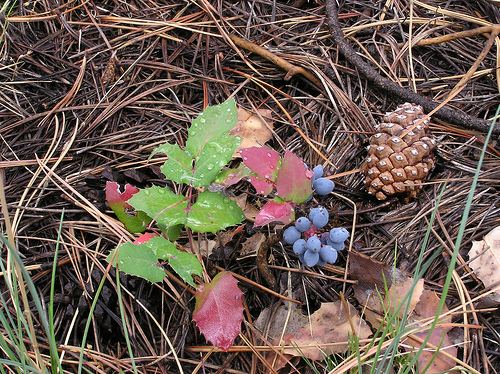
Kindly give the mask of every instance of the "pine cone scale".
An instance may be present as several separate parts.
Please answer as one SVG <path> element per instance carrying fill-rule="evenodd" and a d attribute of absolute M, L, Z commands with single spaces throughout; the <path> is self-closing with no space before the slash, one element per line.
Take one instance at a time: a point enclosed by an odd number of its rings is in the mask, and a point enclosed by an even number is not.
<path fill-rule="evenodd" d="M 368 193 L 374 195 L 378 200 L 383 200 L 392 195 L 398 195 L 406 199 L 416 196 L 421 187 L 422 182 L 426 179 L 434 164 L 434 159 L 432 151 L 436 143 L 432 134 L 429 129 L 429 119 L 426 119 L 421 107 L 410 103 L 401 104 L 394 112 L 386 113 L 381 124 L 375 127 L 377 132 L 370 139 L 370 144 L 367 148 L 368 154 L 364 171 Z"/>

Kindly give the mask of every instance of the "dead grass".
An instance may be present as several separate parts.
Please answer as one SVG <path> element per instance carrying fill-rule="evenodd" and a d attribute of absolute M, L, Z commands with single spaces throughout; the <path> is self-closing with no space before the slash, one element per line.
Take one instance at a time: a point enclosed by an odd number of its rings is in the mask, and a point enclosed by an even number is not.
<path fill-rule="evenodd" d="M 57 280 L 56 337 L 65 353 L 63 368 L 75 373 L 82 333 L 95 290 L 106 269 L 105 257 L 120 242 L 130 237 L 105 205 L 104 186 L 107 179 L 142 186 L 165 183 L 156 163 L 145 161 L 154 147 L 166 141 L 184 144 L 190 120 L 206 107 L 226 100 L 231 94 L 246 110 L 270 109 L 275 120 L 275 136 L 269 145 L 280 152 L 287 148 L 297 153 L 309 165 L 324 164 L 327 174 L 335 175 L 336 191 L 357 203 L 356 245 L 363 253 L 392 264 L 396 248 L 398 267 L 412 274 L 430 215 L 443 182 L 448 181 L 426 255 L 442 251 L 425 276 L 427 286 L 439 292 L 485 134 L 441 119 L 433 121 L 432 129 L 439 140 L 436 167 L 418 199 L 408 204 L 375 202 L 366 193 L 360 169 L 365 155 L 364 145 L 381 115 L 403 101 L 376 86 L 341 55 L 328 30 L 324 4 L 319 1 L 152 1 L 58 2 L 46 1 L 15 2 L 8 17 L 1 13 L 0 86 L 0 171 L 5 176 L 8 205 L 18 246 L 41 294 L 48 298 L 50 274 L 61 213 L 65 211 Z M 409 90 L 480 119 L 491 120 L 500 101 L 499 38 L 468 77 L 493 29 L 484 29 L 453 39 L 454 34 L 500 23 L 500 9 L 484 1 L 395 1 L 388 2 L 348 1 L 341 4 L 340 23 L 351 47 L 383 76 Z M 134 352 L 140 372 L 179 372 L 176 355 L 185 372 L 265 373 L 260 354 L 244 348 L 227 354 L 213 352 L 191 321 L 194 296 L 173 278 L 156 285 L 123 275 L 124 298 Z M 466 265 L 469 245 L 499 224 L 500 149 L 497 135 L 489 147 L 456 270 L 462 281 L 453 285 L 448 298 L 449 309 L 462 306 L 485 290 Z M 93 372 L 131 372 L 121 326 L 113 274 L 109 275 L 93 318 L 92 330 L 84 365 Z M 486 329 L 460 329 L 460 359 L 481 373 L 498 372 L 500 365 L 498 348 L 500 341 L 498 312 L 473 310 L 455 322 L 478 324 Z M 226 256 L 219 254 L 206 264 L 212 270 L 216 264 L 266 286 L 253 258 L 236 259 L 242 242 L 253 233 L 250 223 L 227 244 Z M 279 299 L 244 281 L 247 323 L 236 345 L 261 345 L 251 324 L 263 308 L 275 306 Z M 305 273 L 297 275 L 295 287 L 305 286 L 311 311 L 322 302 L 337 300 L 345 284 L 327 277 L 315 277 Z M 272 248 L 272 271 L 278 282 L 275 291 L 283 293 L 286 289 L 285 253 L 294 268 L 298 259 L 278 245 Z M 352 207 L 334 196 L 319 200 L 333 212 L 339 225 L 350 226 L 353 220 Z M 433 44 L 418 46 L 414 43 L 438 36 L 449 36 Z M 326 275 L 342 274 L 345 261 L 326 271 Z M 234 37 L 264 48 L 267 54 L 250 53 L 252 46 Z M 301 373 L 307 370 L 304 363 L 295 363 Z M 348 286 L 346 297 L 356 303 Z"/>

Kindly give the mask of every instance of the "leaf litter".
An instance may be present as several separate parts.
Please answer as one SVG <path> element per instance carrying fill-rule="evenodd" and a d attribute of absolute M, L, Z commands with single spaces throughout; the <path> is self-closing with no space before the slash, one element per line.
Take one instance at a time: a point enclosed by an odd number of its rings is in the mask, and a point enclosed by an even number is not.
<path fill-rule="evenodd" d="M 51 266 L 61 213 L 65 211 L 61 235 L 66 253 L 58 264 L 56 291 L 62 301 L 57 307 L 62 323 L 54 327 L 57 340 L 68 338 L 69 352 L 79 351 L 90 290 L 96 289 L 104 273 L 103 261 L 125 234 L 107 218 L 113 215 L 105 201 L 105 181 L 147 187 L 165 184 L 158 167 L 165 161 L 160 154 L 147 163 L 146 158 L 157 145 L 166 141 L 184 148 L 189 124 L 206 106 L 223 102 L 233 93 L 240 106 L 272 110 L 275 136 L 266 145 L 283 155 L 288 148 L 311 166 L 325 160 L 313 148 L 319 149 L 335 167 L 324 161 L 340 192 L 357 203 L 356 231 L 353 244 L 371 259 L 396 266 L 404 274 L 412 274 L 432 210 L 444 180 L 448 181 L 423 260 L 439 252 L 424 276 L 427 286 L 439 293 L 449 257 L 442 245 L 454 243 L 483 136 L 438 120 L 431 124 L 440 142 L 436 151 L 439 160 L 423 193 L 414 203 L 376 204 L 365 195 L 362 174 L 353 172 L 361 167 L 365 139 L 372 134 L 380 117 L 400 103 L 392 94 L 376 89 L 357 73 L 356 67 L 340 54 L 325 22 L 325 6 L 311 2 L 221 2 L 221 7 L 165 1 L 165 8 L 148 0 L 139 9 L 126 2 L 87 4 L 74 12 L 72 3 L 41 2 L 13 7 L 3 25 L 1 78 L 4 88 L 0 102 L 1 167 L 5 175 L 7 203 L 19 248 L 39 290 L 48 300 L 49 278 L 45 269 Z M 469 32 L 499 22 L 497 9 L 485 2 L 392 2 L 388 3 L 346 2 L 340 10 L 340 22 L 357 53 L 396 81 L 440 102 L 474 63 L 485 41 L 482 33 Z M 213 349 L 189 322 L 193 303 L 184 283 L 169 275 L 161 289 L 137 278 L 122 275 L 123 284 L 132 295 L 126 302 L 135 356 L 144 371 L 154 365 L 160 370 L 178 372 L 175 351 L 186 372 L 201 370 L 263 371 L 259 355 L 249 350 L 227 355 L 198 353 Z M 463 333 L 457 355 L 480 373 L 500 369 L 498 328 L 500 324 L 497 312 L 478 310 L 467 298 L 482 301 L 485 288 L 496 288 L 466 268 L 471 241 L 479 241 L 498 224 L 499 144 L 491 143 L 484 162 L 456 269 L 465 285 L 454 284 L 446 301 L 450 310 L 467 308 L 465 323 L 477 319 L 484 329 L 471 329 L 471 337 Z M 117 362 L 116 344 L 125 345 L 118 309 L 115 285 L 107 280 L 94 315 L 92 350 L 85 348 L 84 369 L 118 365 L 122 372 L 134 371 L 128 356 Z M 478 118 L 492 118 L 498 102 L 497 55 L 489 50 L 476 73 L 450 106 Z M 322 276 L 315 267 L 301 273 L 311 306 L 336 301 L 343 283 Z M 277 278 L 298 270 L 298 261 L 288 249 L 277 245 L 272 248 L 271 270 Z M 249 316 L 255 317 L 275 299 L 266 291 L 244 284 Z M 226 262 L 215 262 L 259 284 L 263 282 L 252 257 Z M 354 221 L 352 207 L 330 196 L 322 201 L 339 223 L 347 227 Z M 271 53 L 272 60 L 231 43 L 228 30 Z M 268 200 L 255 196 L 253 188 L 234 184 L 235 193 L 247 193 L 246 206 L 262 207 Z M 310 85 L 307 77 L 292 74 L 276 57 L 321 78 L 322 87 Z M 419 47 L 419 43 L 435 36 L 451 37 L 468 30 L 467 36 Z M 391 286 L 395 267 L 377 267 Z M 351 263 L 325 268 L 339 277 Z M 360 293 L 345 296 L 363 312 Z M 251 221 L 243 231 L 249 238 L 255 231 Z M 269 237 L 280 234 L 270 226 L 262 230 Z M 190 239 L 182 232 L 177 240 L 184 246 Z M 115 77 L 98 81 L 112 67 Z M 242 335 L 254 342 L 251 330 L 243 330 Z M 62 363 L 69 372 L 75 371 L 70 361 Z M 452 324 L 465 322 L 454 314 Z M 302 361 L 298 367 L 303 372 L 309 369 Z M 305 206 L 297 206 L 297 214 L 302 214 Z M 377 310 L 384 310 L 384 296 Z M 45 166 L 54 171 L 49 179 Z M 333 61 L 325 51 L 336 53 Z M 434 24 L 435 30 L 419 26 Z M 75 329 L 68 323 L 75 316 Z M 218 29 L 212 19 L 224 24 Z M 168 341 L 176 348 L 169 353 Z M 366 283 L 379 276 L 372 273 Z"/>

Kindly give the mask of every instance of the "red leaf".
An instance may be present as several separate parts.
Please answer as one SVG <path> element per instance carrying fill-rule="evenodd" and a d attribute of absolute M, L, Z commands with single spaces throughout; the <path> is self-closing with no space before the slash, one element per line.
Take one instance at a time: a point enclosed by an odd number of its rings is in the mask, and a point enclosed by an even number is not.
<path fill-rule="evenodd" d="M 286 202 L 279 202 L 271 200 L 266 203 L 262 208 L 256 217 L 254 227 L 262 226 L 272 222 L 278 221 L 283 223 L 286 225 L 294 220 L 294 204 L 288 201 Z"/>
<path fill-rule="evenodd" d="M 157 234 L 151 233 L 145 233 L 141 235 L 132 243 L 135 244 L 142 244 L 148 241 L 154 237 L 158 236 Z"/>
<path fill-rule="evenodd" d="M 126 211 L 132 208 L 132 207 L 127 201 L 135 194 L 140 191 L 136 188 L 128 184 L 125 185 L 125 190 L 122 194 L 120 191 L 120 186 L 114 182 L 106 182 L 106 198 L 109 205 L 119 219 L 127 228 L 130 232 L 136 233 L 145 231 L 147 225 L 152 219 L 143 212 L 131 213 Z"/>
<path fill-rule="evenodd" d="M 239 151 L 242 157 L 243 163 L 250 169 L 261 179 L 268 179 L 272 181 L 276 180 L 276 175 L 280 161 L 280 156 L 276 151 L 263 147 L 252 147 L 250 148 L 246 148 Z"/>
<path fill-rule="evenodd" d="M 236 279 L 232 276 L 230 272 L 223 271 L 214 278 L 211 283 L 201 284 L 196 291 L 196 305 L 193 314 L 193 319 L 204 336 L 208 340 L 215 346 L 227 351 L 241 331 L 241 323 L 243 320 L 243 308 L 242 298 L 243 292 L 238 288 Z"/>
<path fill-rule="evenodd" d="M 287 150 L 284 157 L 282 165 L 278 172 L 276 186 L 277 184 L 277 195 L 282 199 L 286 201 L 291 201 L 294 203 L 301 203 L 307 200 L 308 197 L 312 195 L 311 179 L 307 177 L 306 172 L 307 172 L 307 168 L 303 161 L 294 154 Z"/>
<path fill-rule="evenodd" d="M 140 191 L 137 188 L 128 184 L 125 185 L 125 191 L 121 194 L 119 185 L 115 182 L 109 182 L 109 180 L 106 184 L 106 198 L 110 206 L 113 210 L 119 207 L 123 207 L 123 209 L 132 207 L 126 202 L 136 193 Z"/>
<path fill-rule="evenodd" d="M 267 180 L 261 179 L 254 177 L 250 177 L 250 182 L 256 190 L 258 194 L 262 194 L 262 195 L 266 196 L 271 193 L 271 192 L 273 188 L 273 184 Z"/>

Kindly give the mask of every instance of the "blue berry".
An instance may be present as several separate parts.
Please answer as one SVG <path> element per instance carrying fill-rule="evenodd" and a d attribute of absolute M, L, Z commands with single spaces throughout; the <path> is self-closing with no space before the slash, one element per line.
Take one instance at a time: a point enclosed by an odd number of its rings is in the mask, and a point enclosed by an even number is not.
<path fill-rule="evenodd" d="M 325 208 L 325 210 L 321 212 L 316 215 L 315 216 L 312 221 L 313 225 L 318 228 L 321 228 L 327 225 L 329 218 L 328 210 L 327 212 Z"/>
<path fill-rule="evenodd" d="M 315 236 L 311 236 L 307 241 L 307 250 L 310 251 L 315 252 L 319 252 L 320 249 L 322 245 L 321 246 L 321 242 L 319 238 Z"/>
<path fill-rule="evenodd" d="M 323 169 L 322 165 L 317 165 L 313 170 L 312 182 L 316 181 L 317 179 L 322 177 L 323 173 Z"/>
<path fill-rule="evenodd" d="M 298 231 L 303 232 L 307 231 L 311 226 L 311 224 L 310 220 L 306 217 L 300 217 L 300 218 L 296 220 L 295 227 L 296 227 Z"/>
<path fill-rule="evenodd" d="M 344 228 L 339 227 L 337 228 L 333 228 L 330 232 L 329 238 L 331 242 L 342 243 L 349 238 L 349 232 Z"/>
<path fill-rule="evenodd" d="M 301 234 L 294 226 L 290 226 L 284 231 L 283 236 L 284 241 L 288 244 L 293 244 L 299 239 L 300 239 Z"/>
<path fill-rule="evenodd" d="M 329 233 L 327 232 L 322 232 L 320 236 L 320 240 L 323 245 L 326 245 L 329 238 Z"/>
<path fill-rule="evenodd" d="M 327 213 L 327 212 L 326 208 L 322 207 L 323 206 L 318 206 L 318 207 L 311 209 L 309 214 L 309 218 L 312 223 L 313 220 L 315 216 L 321 213 Z"/>
<path fill-rule="evenodd" d="M 327 262 L 321 259 L 321 255 L 316 265 L 321 267 L 325 266 Z"/>
<path fill-rule="evenodd" d="M 293 249 L 294 253 L 298 255 L 302 255 L 306 250 L 306 241 L 303 239 L 298 239 L 293 245 Z"/>
<path fill-rule="evenodd" d="M 303 263 L 306 265 L 311 267 L 316 265 L 319 259 L 319 252 L 313 252 L 309 250 L 307 250 L 304 254 Z"/>
<path fill-rule="evenodd" d="M 327 240 L 327 245 L 329 245 L 334 248 L 334 249 L 338 251 L 342 251 L 344 249 L 345 245 L 343 242 L 339 243 L 340 242 L 332 242 L 331 240 Z"/>
<path fill-rule="evenodd" d="M 329 245 L 326 245 L 321 248 L 320 252 L 320 258 L 328 263 L 334 263 L 337 259 L 338 255 L 337 251 L 333 247 Z"/>
<path fill-rule="evenodd" d="M 333 191 L 335 185 L 333 181 L 329 179 L 323 178 L 319 178 L 313 182 L 312 186 L 316 193 L 320 195 L 327 195 Z"/>

